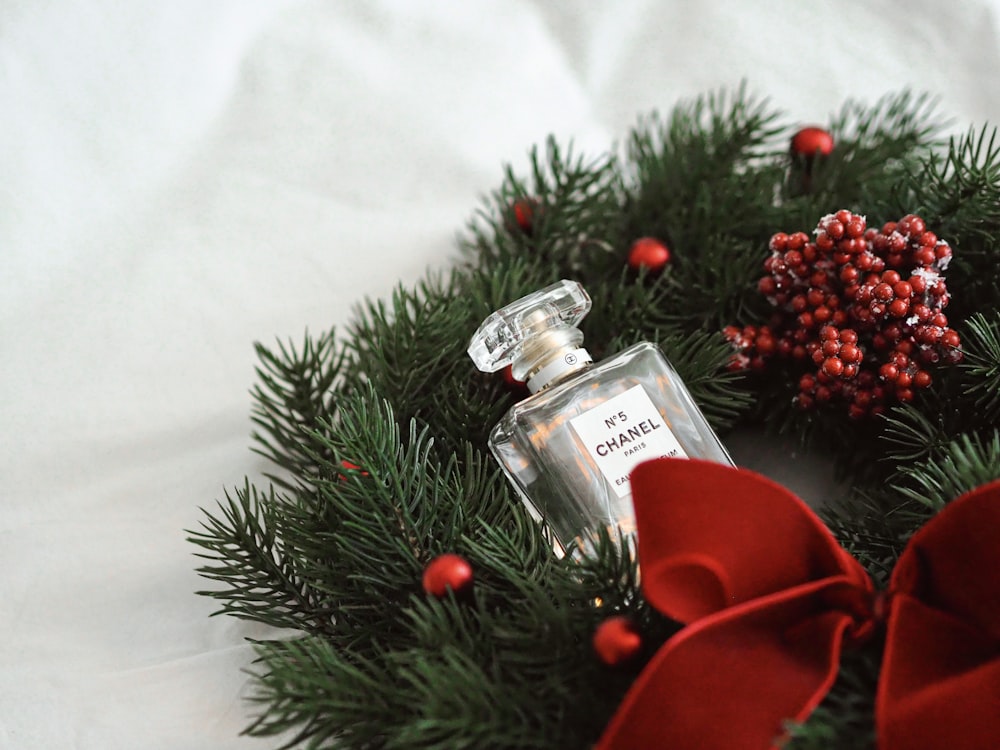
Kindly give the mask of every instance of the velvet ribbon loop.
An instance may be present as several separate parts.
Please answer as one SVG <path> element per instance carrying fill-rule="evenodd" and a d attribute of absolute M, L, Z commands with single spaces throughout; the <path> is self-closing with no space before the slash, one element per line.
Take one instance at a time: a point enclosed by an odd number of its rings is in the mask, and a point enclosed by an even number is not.
<path fill-rule="evenodd" d="M 826 696 L 837 675 L 842 648 L 885 627 L 886 645 L 876 699 L 876 722 L 879 750 L 994 750 L 1000 746 L 1000 480 L 983 486 L 953 501 L 912 538 L 898 562 L 885 597 L 878 596 L 866 571 L 837 541 L 811 509 L 787 489 L 756 473 L 697 460 L 660 459 L 637 466 L 632 477 L 643 591 L 650 605 L 687 626 L 662 646 L 631 687 L 597 747 L 603 750 L 765 750 L 779 746 L 787 721 L 802 722 Z"/>

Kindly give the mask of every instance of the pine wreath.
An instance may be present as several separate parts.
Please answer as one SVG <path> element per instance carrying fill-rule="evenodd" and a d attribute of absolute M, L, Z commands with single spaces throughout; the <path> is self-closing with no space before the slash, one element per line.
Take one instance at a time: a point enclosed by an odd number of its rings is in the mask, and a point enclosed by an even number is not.
<path fill-rule="evenodd" d="M 259 383 L 253 391 L 254 447 L 277 467 L 262 487 L 249 482 L 226 496 L 191 533 L 221 612 L 293 631 L 257 645 L 253 697 L 260 709 L 247 732 L 305 748 L 516 748 L 587 747 L 595 743 L 644 663 L 680 627 L 648 606 L 640 592 L 635 561 L 609 538 L 584 562 L 557 559 L 485 448 L 488 431 L 523 394 L 517 382 L 478 372 L 465 352 L 470 336 L 490 311 L 563 277 L 580 281 L 596 303 L 582 326 L 596 360 L 644 339 L 659 343 L 722 440 L 736 427 L 792 436 L 806 451 L 832 459 L 845 490 L 819 513 L 838 539 L 883 587 L 908 539 L 953 498 L 1000 476 L 1000 149 L 987 126 L 947 140 L 931 99 L 905 92 L 869 105 L 849 101 L 826 127 L 803 131 L 742 87 L 680 104 L 667 116 L 647 116 L 613 153 L 588 159 L 553 141 L 531 151 L 531 173 L 507 177 L 466 228 L 458 267 L 362 307 L 349 328 L 257 350 Z M 873 705 L 881 646 L 877 640 L 844 655 L 835 686 L 806 722 L 792 727 L 788 748 L 874 748 Z M 595 655 L 594 630 L 617 615 L 643 636 L 623 663 L 611 667 Z M 851 238 L 857 254 L 880 243 L 884 268 L 840 275 L 855 257 L 830 260 L 834 245 Z M 422 581 L 432 560 L 456 554 L 469 568 L 444 569 L 457 583 L 431 594 Z M 930 283 L 947 282 L 925 318 L 910 308 L 932 298 L 900 286 L 923 268 Z M 803 247 L 826 243 L 827 265 L 793 274 Z M 905 254 L 885 263 L 892 234 L 905 235 Z M 837 321 L 800 319 L 821 307 L 844 314 Z M 865 342 L 870 360 L 857 359 L 858 336 Z M 864 230 L 846 225 L 863 216 Z"/>

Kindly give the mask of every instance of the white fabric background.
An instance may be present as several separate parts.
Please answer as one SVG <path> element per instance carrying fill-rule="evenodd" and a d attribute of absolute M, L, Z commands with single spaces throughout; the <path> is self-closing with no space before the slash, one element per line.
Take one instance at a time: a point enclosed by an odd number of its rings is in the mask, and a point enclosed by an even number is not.
<path fill-rule="evenodd" d="M 998 0 L 944 4 L 930 0 L 803 2 L 797 0 L 585 3 L 508 0 L 501 2 L 304 2 L 297 0 L 91 0 L 6 0 L 0 7 L 0 637 L 0 748 L 16 750 L 239 749 L 276 744 L 238 736 L 250 717 L 245 673 L 252 655 L 243 638 L 261 632 L 229 618 L 208 618 L 213 604 L 191 593 L 202 586 L 185 533 L 224 491 L 264 468 L 248 448 L 254 340 L 295 339 L 346 321 L 362 297 L 381 297 L 453 258 L 455 237 L 485 193 L 499 185 L 503 163 L 524 164 L 528 148 L 551 133 L 595 155 L 612 147 L 643 113 L 744 78 L 796 122 L 823 122 L 850 95 L 870 102 L 906 86 L 938 95 L 958 128 L 1000 121 Z"/>

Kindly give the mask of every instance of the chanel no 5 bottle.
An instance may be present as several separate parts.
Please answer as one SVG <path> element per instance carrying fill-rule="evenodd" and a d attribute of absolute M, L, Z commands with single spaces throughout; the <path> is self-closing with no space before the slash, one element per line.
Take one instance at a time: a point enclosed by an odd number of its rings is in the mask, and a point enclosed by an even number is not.
<path fill-rule="evenodd" d="M 729 455 L 693 401 L 686 388 L 657 346 L 651 343 L 639 343 L 596 365 L 582 344 L 584 334 L 576 327 L 592 307 L 590 298 L 578 282 L 564 280 L 526 296 L 487 317 L 471 340 L 468 353 L 480 370 L 491 373 L 511 365 L 513 378 L 526 382 L 531 395 L 511 408 L 490 435 L 490 448 L 535 520 L 548 522 L 557 552 L 562 555 L 590 545 L 600 527 L 633 533 L 634 519 L 629 482 L 630 471 L 640 462 L 660 457 L 697 458 L 732 464 Z"/>

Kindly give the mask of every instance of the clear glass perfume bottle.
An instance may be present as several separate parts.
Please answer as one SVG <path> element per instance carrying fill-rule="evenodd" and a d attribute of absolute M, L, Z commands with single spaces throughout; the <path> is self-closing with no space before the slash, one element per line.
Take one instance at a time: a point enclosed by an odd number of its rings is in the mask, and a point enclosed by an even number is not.
<path fill-rule="evenodd" d="M 555 550 L 561 555 L 589 546 L 600 527 L 631 533 L 635 526 L 628 477 L 639 462 L 659 457 L 699 458 L 732 465 L 729 455 L 693 401 L 684 384 L 656 345 L 639 343 L 596 365 L 582 346 L 583 333 L 576 327 L 592 307 L 590 298 L 578 282 L 564 280 L 526 296 L 487 317 L 471 340 L 468 353 L 480 370 L 492 373 L 511 364 L 513 377 L 526 382 L 531 395 L 510 409 L 490 434 L 490 448 L 536 521 L 546 520 L 552 532 Z"/>

